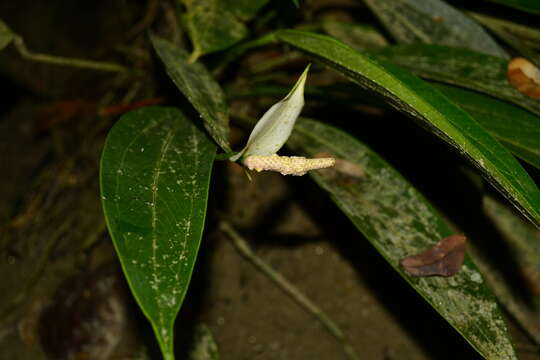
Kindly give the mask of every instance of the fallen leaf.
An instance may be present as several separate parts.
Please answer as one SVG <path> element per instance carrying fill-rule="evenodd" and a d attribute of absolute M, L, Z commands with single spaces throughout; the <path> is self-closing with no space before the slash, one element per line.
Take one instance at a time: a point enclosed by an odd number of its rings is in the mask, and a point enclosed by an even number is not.
<path fill-rule="evenodd" d="M 441 240 L 433 247 L 419 254 L 403 258 L 399 263 L 409 275 L 416 277 L 439 276 L 449 277 L 457 273 L 463 265 L 466 240 L 466 237 L 462 235 L 452 235 Z"/>
<path fill-rule="evenodd" d="M 525 58 L 518 57 L 511 60 L 508 65 L 507 77 L 512 86 L 524 95 L 535 98 L 540 98 L 540 70 L 533 64 Z"/>

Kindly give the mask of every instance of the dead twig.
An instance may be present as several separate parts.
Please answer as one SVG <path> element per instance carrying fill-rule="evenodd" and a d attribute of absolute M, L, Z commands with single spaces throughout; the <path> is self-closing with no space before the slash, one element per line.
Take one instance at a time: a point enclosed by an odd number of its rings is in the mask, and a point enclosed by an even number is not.
<path fill-rule="evenodd" d="M 22 57 L 29 60 L 46 63 L 74 67 L 103 71 L 125 73 L 130 71 L 128 68 L 114 63 L 89 60 L 76 58 L 71 58 L 33 52 L 28 49 L 22 37 L 16 34 L 13 40 L 14 46 Z"/>
<path fill-rule="evenodd" d="M 292 297 L 295 301 L 305 309 L 316 317 L 323 325 L 342 345 L 345 353 L 350 360 L 358 360 L 359 358 L 354 349 L 348 342 L 343 332 L 334 321 L 329 318 L 321 309 L 303 294 L 291 283 L 254 253 L 247 243 L 227 221 L 221 221 L 220 226 L 220 230 L 227 234 L 230 239 L 237 250 L 258 269 L 266 275 L 279 287 L 288 295 Z"/>

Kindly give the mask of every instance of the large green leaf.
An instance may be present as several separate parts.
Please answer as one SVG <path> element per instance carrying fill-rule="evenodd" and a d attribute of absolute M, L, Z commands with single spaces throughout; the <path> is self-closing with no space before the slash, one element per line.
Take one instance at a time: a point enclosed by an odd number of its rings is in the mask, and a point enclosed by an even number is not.
<path fill-rule="evenodd" d="M 377 56 L 408 69 L 418 75 L 427 78 L 452 84 L 479 91 L 516 104 L 540 115 L 540 100 L 532 98 L 522 94 L 511 86 L 506 77 L 508 62 L 503 59 L 463 49 L 432 45 L 419 44 L 415 45 L 391 46 L 376 52 Z"/>
<path fill-rule="evenodd" d="M 495 99 L 489 96 L 455 87 L 441 84 L 432 84 L 437 88 L 445 95 L 467 112 L 491 134 L 513 153 L 520 158 L 540 169 L 540 117 L 509 103 Z"/>
<path fill-rule="evenodd" d="M 439 240 L 452 234 L 452 230 L 423 197 L 392 168 L 376 154 L 354 138 L 341 131 L 324 124 L 310 120 L 300 119 L 288 143 L 292 149 L 304 155 L 313 156 L 318 153 L 330 153 L 338 159 L 348 162 L 348 168 L 357 167 L 364 175 L 358 178 L 349 179 L 341 177 L 339 171 L 331 169 L 319 172 L 312 172 L 312 176 L 321 187 L 330 193 L 331 197 L 341 209 L 390 264 L 421 295 L 486 359 L 516 359 L 505 325 L 495 300 L 485 285 L 482 276 L 468 257 L 458 274 L 448 278 L 434 277 L 412 278 L 405 274 L 399 266 L 400 258 L 416 254 L 432 246 Z"/>
<path fill-rule="evenodd" d="M 499 190 L 536 225 L 540 227 L 540 192 L 533 181 L 513 156 L 465 112 L 427 83 L 404 70 L 362 54 L 329 37 L 300 31 L 284 30 L 276 34 L 277 39 L 293 46 L 315 57 L 360 85 L 381 95 L 393 106 L 400 111 L 410 115 L 469 159 L 483 174 Z"/>
<path fill-rule="evenodd" d="M 210 174 L 216 148 L 206 134 L 193 125 L 180 111 L 172 108 L 149 107 L 126 114 L 117 122 L 108 135 L 102 155 L 100 175 L 103 208 L 110 234 L 132 292 L 145 315 L 151 322 L 166 360 L 174 359 L 173 348 L 173 326 L 175 318 L 185 296 L 195 262 L 201 239 L 205 216 Z"/>
<path fill-rule="evenodd" d="M 418 43 L 424 43 L 463 47 L 505 58 L 510 57 L 481 26 L 453 7 L 440 0 L 364 0 L 398 42 L 405 44 Z"/>
<path fill-rule="evenodd" d="M 186 51 L 164 39 L 151 35 L 152 43 L 157 53 L 165 65 L 168 75 L 200 114 L 204 121 L 205 127 L 213 138 L 221 148 L 227 152 L 231 152 L 230 146 L 228 141 L 229 125 L 228 109 L 224 94 L 221 88 L 203 64 L 197 62 L 191 63 L 188 62 L 188 55 Z"/>
<path fill-rule="evenodd" d="M 521 10 L 530 13 L 536 14 L 540 14 L 540 3 L 536 0 L 489 0 L 503 5 Z"/>
<path fill-rule="evenodd" d="M 187 11 L 184 18 L 191 39 L 194 47 L 194 58 L 209 53 L 225 49 L 242 39 L 248 34 L 248 30 L 241 20 L 236 17 L 236 8 L 228 8 L 229 1 L 217 0 L 182 0 L 186 7 Z"/>

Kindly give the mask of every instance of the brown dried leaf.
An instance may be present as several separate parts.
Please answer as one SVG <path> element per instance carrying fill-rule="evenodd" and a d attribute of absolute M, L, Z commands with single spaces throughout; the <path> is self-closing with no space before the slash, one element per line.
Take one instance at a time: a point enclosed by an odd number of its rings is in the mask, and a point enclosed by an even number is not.
<path fill-rule="evenodd" d="M 533 64 L 525 58 L 518 57 L 511 60 L 508 65 L 507 77 L 512 86 L 524 95 L 535 98 L 540 98 L 540 70 Z"/>
<path fill-rule="evenodd" d="M 400 264 L 409 275 L 417 277 L 436 276 L 441 276 L 448 277 L 457 273 L 463 265 L 466 240 L 466 237 L 462 235 L 452 235 L 441 240 L 433 247 L 417 255 L 406 257 L 401 260 Z"/>

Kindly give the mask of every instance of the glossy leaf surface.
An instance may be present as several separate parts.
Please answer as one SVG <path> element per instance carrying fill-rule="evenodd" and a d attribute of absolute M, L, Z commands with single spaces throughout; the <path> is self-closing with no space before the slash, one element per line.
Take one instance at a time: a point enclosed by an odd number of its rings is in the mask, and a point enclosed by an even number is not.
<path fill-rule="evenodd" d="M 318 59 L 363 87 L 383 96 L 390 105 L 415 119 L 466 157 L 482 172 L 484 176 L 536 225 L 540 227 L 540 192 L 533 181 L 513 156 L 465 112 L 427 83 L 402 69 L 357 52 L 340 42 L 326 36 L 291 30 L 276 33 L 276 38 Z"/>
<path fill-rule="evenodd" d="M 332 169 L 311 173 L 316 182 L 329 193 L 332 199 L 397 272 L 421 295 L 486 359 L 516 359 L 504 322 L 495 300 L 485 285 L 481 275 L 467 255 L 461 270 L 450 278 L 434 277 L 413 278 L 405 274 L 399 265 L 400 259 L 426 250 L 442 239 L 452 235 L 451 229 L 424 198 L 390 166 L 376 154 L 354 138 L 335 128 L 312 120 L 300 119 L 288 143 L 291 148 L 302 155 L 330 154 L 343 161 L 362 170 L 361 176 L 352 179 L 335 174 Z"/>
<path fill-rule="evenodd" d="M 229 130 L 229 121 L 227 104 L 222 89 L 203 64 L 197 62 L 189 63 L 188 60 L 189 56 L 185 50 L 163 39 L 156 36 L 151 36 L 152 43 L 157 53 L 165 65 L 168 74 L 178 88 L 186 97 L 200 114 L 203 119 L 205 127 L 216 142 L 224 151 L 229 152 L 231 151 L 228 140 Z"/>
<path fill-rule="evenodd" d="M 108 135 L 102 155 L 100 175 L 102 200 L 106 221 L 116 250 L 134 297 L 153 327 L 165 359 L 173 359 L 173 323 L 186 293 L 194 266 L 203 230 L 211 168 L 216 148 L 206 134 L 193 125 L 180 111 L 172 108 L 149 107 L 126 114 L 117 122 Z"/>

